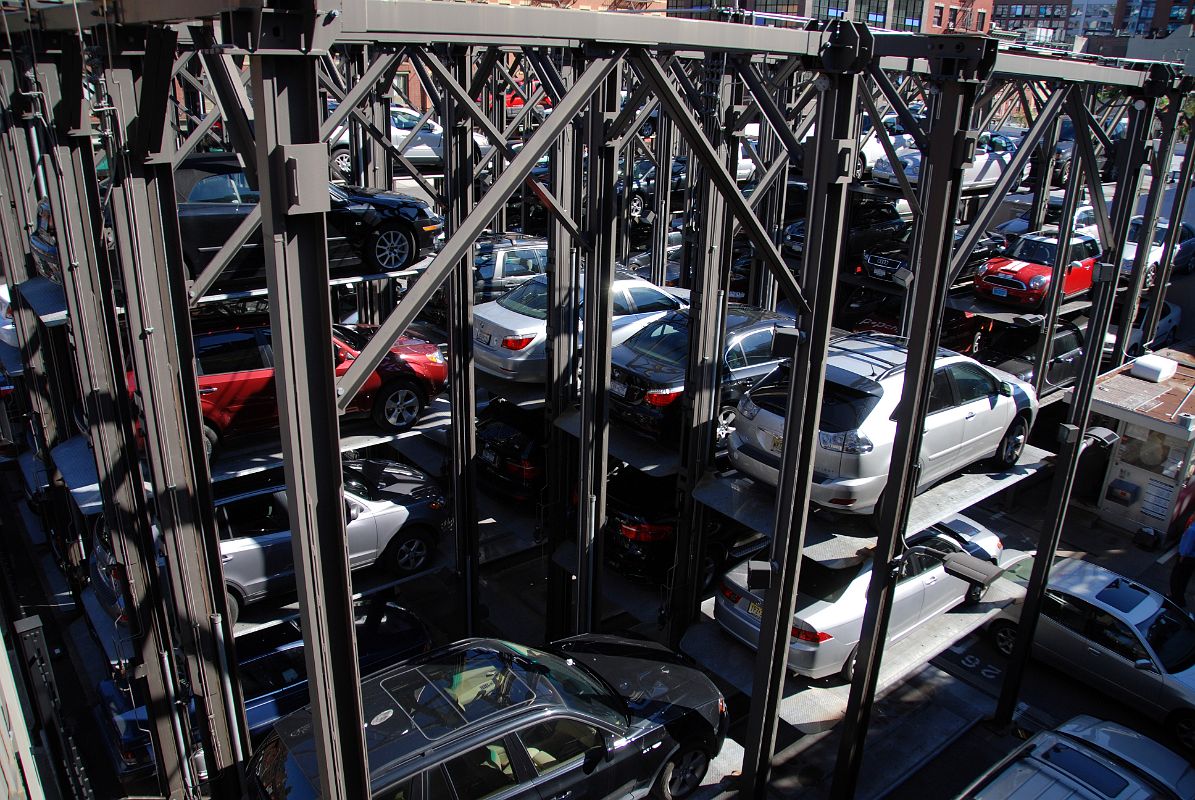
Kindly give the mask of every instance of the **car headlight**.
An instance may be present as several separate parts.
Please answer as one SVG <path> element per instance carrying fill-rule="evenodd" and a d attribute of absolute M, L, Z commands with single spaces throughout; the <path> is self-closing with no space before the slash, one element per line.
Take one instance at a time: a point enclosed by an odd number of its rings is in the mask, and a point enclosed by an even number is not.
<path fill-rule="evenodd" d="M 438 348 L 433 351 L 426 354 L 426 358 L 429 362 L 437 364 L 444 364 L 446 360 L 443 354 Z"/>
<path fill-rule="evenodd" d="M 1043 288 L 1049 284 L 1049 277 L 1043 275 L 1039 275 L 1031 278 L 1028 284 L 1028 287 L 1035 290 Z"/>
<path fill-rule="evenodd" d="M 906 175 L 911 176 L 916 176 L 919 172 L 919 163 L 911 160 L 907 161 L 902 161 L 901 164 Z"/>
<path fill-rule="evenodd" d="M 748 420 L 753 420 L 757 415 L 760 409 L 752 400 L 749 395 L 744 395 L 740 400 L 737 407 L 737 413 Z"/>

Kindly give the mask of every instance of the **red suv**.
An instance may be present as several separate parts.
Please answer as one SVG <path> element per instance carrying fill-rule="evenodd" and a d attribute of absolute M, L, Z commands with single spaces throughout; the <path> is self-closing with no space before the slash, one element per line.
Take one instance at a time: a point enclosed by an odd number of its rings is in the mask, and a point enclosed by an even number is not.
<path fill-rule="evenodd" d="M 270 331 L 268 325 L 241 325 L 214 327 L 195 334 L 198 383 L 208 453 L 225 437 L 278 426 L 278 416 Z M 410 427 L 417 420 L 430 400 L 443 390 L 447 377 L 446 360 L 434 344 L 401 335 L 360 390 L 349 409 L 349 413 L 368 413 L 381 429 L 396 432 Z M 334 325 L 333 344 L 336 375 L 343 375 L 374 333 L 369 327 Z"/>
<path fill-rule="evenodd" d="M 1045 300 L 1052 278 L 1058 243 L 1056 229 L 1049 229 L 1022 236 L 1002 254 L 992 258 L 978 270 L 974 285 L 977 294 L 1007 303 L 1037 308 Z M 1070 243 L 1070 256 L 1063 279 L 1063 296 L 1068 297 L 1090 290 L 1092 284 L 1092 271 L 1101 251 L 1098 241 L 1087 235 L 1073 234 Z"/>

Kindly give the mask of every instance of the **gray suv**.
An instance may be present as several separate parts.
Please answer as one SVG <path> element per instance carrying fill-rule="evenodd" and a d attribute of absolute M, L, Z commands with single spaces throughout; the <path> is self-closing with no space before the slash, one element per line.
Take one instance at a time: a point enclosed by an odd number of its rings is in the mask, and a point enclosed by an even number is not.
<path fill-rule="evenodd" d="M 691 660 L 656 643 L 585 634 L 539 649 L 483 638 L 457 642 L 365 679 L 361 692 L 368 737 L 372 795 L 379 798 L 570 798 L 643 797 L 650 790 L 660 797 L 684 799 L 700 786 L 710 761 L 721 749 L 728 727 L 725 699 Z M 248 764 L 249 800 L 306 800 L 319 796 L 310 708 L 282 719 Z"/>

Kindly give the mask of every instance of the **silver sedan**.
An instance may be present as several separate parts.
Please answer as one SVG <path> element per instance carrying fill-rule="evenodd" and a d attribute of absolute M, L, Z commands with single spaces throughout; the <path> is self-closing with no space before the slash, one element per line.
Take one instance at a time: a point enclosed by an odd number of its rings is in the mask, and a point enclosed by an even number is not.
<path fill-rule="evenodd" d="M 860 638 L 868 588 L 871 579 L 872 559 L 867 557 L 842 568 L 806 558 L 802 563 L 787 666 L 795 673 L 816 679 L 838 674 L 848 681 L 853 678 L 857 646 Z M 997 564 L 1003 547 L 998 535 L 978 523 L 959 514 L 907 538 L 908 548 L 900 561 L 900 578 L 894 594 L 889 627 L 889 643 L 898 641 L 923 624 L 963 602 L 977 602 L 980 593 L 964 580 L 945 574 L 944 559 L 949 554 L 963 552 Z M 757 648 L 764 600 L 761 594 L 747 588 L 747 566 L 743 565 L 727 573 L 715 598 L 715 618 L 724 630 L 753 649 Z"/>
<path fill-rule="evenodd" d="M 483 372 L 511 381 L 536 383 L 545 381 L 547 368 L 546 325 L 548 302 L 547 275 L 540 275 L 527 281 L 496 300 L 476 306 L 474 314 L 474 351 L 476 367 Z M 686 290 L 663 289 L 633 275 L 619 274 L 612 284 L 613 309 L 612 345 L 616 346 L 652 321 L 672 311 L 688 307 Z"/>

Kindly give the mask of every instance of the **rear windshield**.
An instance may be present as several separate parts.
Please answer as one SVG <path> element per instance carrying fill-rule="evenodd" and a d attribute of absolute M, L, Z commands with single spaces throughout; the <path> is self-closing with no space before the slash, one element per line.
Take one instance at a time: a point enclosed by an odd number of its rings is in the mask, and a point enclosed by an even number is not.
<path fill-rule="evenodd" d="M 624 345 L 632 351 L 679 368 L 686 363 L 688 355 L 688 340 L 686 327 L 678 326 L 673 319 L 664 319 L 646 328 L 626 341 Z"/>
<path fill-rule="evenodd" d="M 1168 228 L 1167 224 L 1154 227 L 1152 245 L 1161 245 L 1164 243 Z M 1128 242 L 1138 242 L 1142 224 L 1142 220 L 1136 219 L 1131 222 L 1128 237 Z"/>
<path fill-rule="evenodd" d="M 991 334 L 991 338 L 981 339 L 979 354 L 985 354 L 990 351 L 1002 355 L 1015 355 L 1028 351 L 1036 345 L 1039 333 L 1036 327 L 1011 327 L 1001 329 Z"/>
<path fill-rule="evenodd" d="M 501 297 L 497 301 L 500 306 L 520 314 L 544 321 L 547 317 L 548 297 L 548 288 L 546 280 L 533 279 L 522 284 Z"/>
<path fill-rule="evenodd" d="M 833 569 L 820 562 L 803 557 L 799 581 L 798 591 L 800 595 L 828 603 L 833 603 L 841 597 L 859 572 L 858 565 L 846 568 Z"/>
<path fill-rule="evenodd" d="M 839 384 L 827 381 L 824 390 L 821 417 L 819 427 L 821 431 L 833 433 L 857 430 L 879 402 L 879 397 Z"/>

